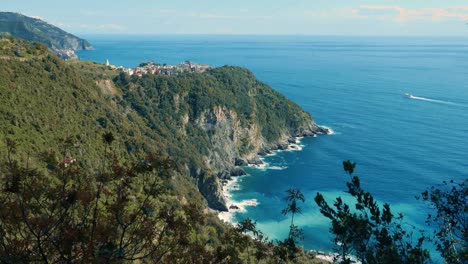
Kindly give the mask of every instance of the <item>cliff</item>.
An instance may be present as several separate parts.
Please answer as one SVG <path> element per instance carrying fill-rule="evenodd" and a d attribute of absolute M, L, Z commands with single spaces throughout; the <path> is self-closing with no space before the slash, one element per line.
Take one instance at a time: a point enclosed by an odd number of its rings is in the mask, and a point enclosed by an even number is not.
<path fill-rule="evenodd" d="M 67 32 L 40 19 L 26 16 L 17 13 L 5 12 L 0 12 L 0 33 L 7 33 L 14 37 L 24 39 L 33 42 L 39 42 L 47 45 L 51 51 L 64 58 L 77 56 L 70 51 L 85 50 L 92 49 L 92 47 L 88 41 L 77 37 Z"/>
<path fill-rule="evenodd" d="M 329 131 L 316 125 L 309 114 L 267 85 L 257 80 L 251 72 L 244 68 L 225 66 L 210 70 L 202 74 L 184 74 L 177 76 L 144 75 L 141 77 L 120 75 L 113 80 L 122 89 L 123 95 L 131 109 L 139 113 L 151 127 L 166 135 L 165 139 L 178 144 L 180 150 L 167 149 L 169 156 L 179 156 L 179 162 L 188 168 L 190 176 L 197 179 L 199 190 L 206 198 L 210 207 L 219 210 L 227 210 L 218 180 L 244 174 L 243 170 L 235 165 L 246 165 L 250 163 L 261 163 L 258 155 L 265 154 L 270 150 L 285 149 L 290 141 L 299 136 L 311 136 Z"/>
<path fill-rule="evenodd" d="M 306 115 L 303 118 L 302 123 L 297 126 L 285 127 L 279 126 L 279 137 L 267 140 L 262 133 L 263 128 L 258 123 L 244 124 L 234 110 L 219 106 L 205 112 L 196 120 L 196 124 L 203 128 L 209 138 L 211 146 L 209 153 L 204 159 L 205 166 L 212 171 L 216 172 L 217 178 L 226 179 L 232 176 L 238 176 L 246 174 L 242 169 L 236 166 L 252 164 L 258 165 L 262 163 L 258 156 L 263 155 L 272 150 L 286 149 L 291 141 L 296 137 L 313 136 L 317 134 L 325 134 L 329 132 L 325 129 L 318 126 Z M 206 197 L 208 202 L 211 207 L 219 210 L 228 210 L 220 188 L 219 181 L 211 179 L 211 180 L 199 184 L 201 193 Z"/>

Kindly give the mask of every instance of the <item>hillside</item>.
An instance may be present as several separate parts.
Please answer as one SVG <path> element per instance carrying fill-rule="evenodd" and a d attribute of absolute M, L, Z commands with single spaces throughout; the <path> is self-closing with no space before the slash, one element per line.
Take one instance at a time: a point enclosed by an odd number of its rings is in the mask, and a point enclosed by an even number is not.
<path fill-rule="evenodd" d="M 145 75 L 141 77 L 127 75 L 100 64 L 83 61 L 64 61 L 49 52 L 45 46 L 3 36 L 0 40 L 0 160 L 0 179 L 4 187 L 0 198 L 8 207 L 0 206 L 0 216 L 12 237 L 0 241 L 12 256 L 1 259 L 9 263 L 50 259 L 65 261 L 90 258 L 103 254 L 110 259 L 126 256 L 160 258 L 162 262 L 181 258 L 180 263 L 193 262 L 186 258 L 192 257 L 205 263 L 218 263 L 224 259 L 245 259 L 248 252 L 264 252 L 266 259 L 279 257 L 273 253 L 276 247 L 262 240 L 257 244 L 238 230 L 221 224 L 215 215 L 206 210 L 207 206 L 220 210 L 227 210 L 221 192 L 220 179 L 242 174 L 242 169 L 234 165 L 258 161 L 257 154 L 283 147 L 291 138 L 327 132 L 315 124 L 308 113 L 266 85 L 260 82 L 246 69 L 226 66 L 202 73 L 167 76 Z M 22 225 L 21 209 L 24 205 L 32 222 Z M 47 252 L 40 252 L 41 244 L 50 246 Z M 16 252 L 23 258 L 28 251 L 26 258 L 14 259 Z M 156 246 L 154 237 L 160 237 Z M 65 205 L 57 210 L 56 205 Z M 189 252 L 198 252 L 193 257 Z"/>
<path fill-rule="evenodd" d="M 259 163 L 257 153 L 265 153 L 270 150 L 284 148 L 293 137 L 310 135 L 327 132 L 314 124 L 308 113 L 266 85 L 258 81 L 252 73 L 242 68 L 226 66 L 211 70 L 203 74 L 186 74 L 175 77 L 148 75 L 140 77 L 131 77 L 121 74 L 113 80 L 123 93 L 123 99 L 121 106 L 136 112 L 157 135 L 162 138 L 157 140 L 167 146 L 166 151 L 172 157 L 178 157 L 178 161 L 189 169 L 191 175 L 199 180 L 200 190 L 208 200 L 210 207 L 220 210 L 227 209 L 221 196 L 217 180 L 244 173 L 234 166 L 238 164 Z"/>
<path fill-rule="evenodd" d="M 292 137 L 312 135 L 327 132 L 314 124 L 310 116 L 298 106 L 256 79 L 249 71 L 236 67 L 223 67 L 200 74 L 185 74 L 177 76 L 165 76 L 145 75 L 141 77 L 131 76 L 108 69 L 104 66 L 86 62 L 63 62 L 43 50 L 40 45 L 11 41 L 7 39 L 2 41 L 2 56 L 9 56 L 10 60 L 1 60 L 4 74 L 1 81 L 3 92 L 0 122 L 1 132 L 14 135 L 19 141 L 28 143 L 33 151 L 40 152 L 57 145 L 57 140 L 68 136 L 79 137 L 85 152 L 94 157 L 93 152 L 102 147 L 95 138 L 97 134 L 107 131 L 115 131 L 121 142 L 120 152 L 130 157 L 139 151 L 157 151 L 170 156 L 184 167 L 183 173 L 193 177 L 212 208 L 227 210 L 220 192 L 219 179 L 243 173 L 234 165 L 259 162 L 256 153 L 264 153 L 269 150 L 282 148 Z"/>
<path fill-rule="evenodd" d="M 87 50 L 93 47 L 85 40 L 77 37 L 67 32 L 40 19 L 26 16 L 17 13 L 5 12 L 0 12 L 0 33 L 7 33 L 15 37 L 24 39 L 29 41 L 42 43 L 48 46 L 50 50 L 57 54 L 65 54 L 66 49 L 74 51 L 79 50 Z"/>

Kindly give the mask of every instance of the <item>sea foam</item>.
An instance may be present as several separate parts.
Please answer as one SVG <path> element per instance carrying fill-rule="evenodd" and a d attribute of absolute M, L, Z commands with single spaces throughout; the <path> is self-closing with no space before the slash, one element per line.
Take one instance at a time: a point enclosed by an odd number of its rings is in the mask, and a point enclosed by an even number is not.
<path fill-rule="evenodd" d="M 270 166 L 266 168 L 269 170 L 283 170 L 289 168 L 286 166 Z"/>
<path fill-rule="evenodd" d="M 321 125 L 321 127 L 325 128 L 329 131 L 328 135 L 334 135 L 335 133 L 335 131 L 330 127 Z"/>

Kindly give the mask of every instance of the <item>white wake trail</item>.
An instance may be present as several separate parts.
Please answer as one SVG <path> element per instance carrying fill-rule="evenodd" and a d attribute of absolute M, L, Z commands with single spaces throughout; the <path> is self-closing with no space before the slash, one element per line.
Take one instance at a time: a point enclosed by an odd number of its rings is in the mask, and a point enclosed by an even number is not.
<path fill-rule="evenodd" d="M 448 101 L 438 100 L 422 97 L 421 97 L 410 95 L 408 98 L 416 100 L 420 100 L 425 101 L 437 103 L 451 105 L 464 106 L 453 102 Z"/>

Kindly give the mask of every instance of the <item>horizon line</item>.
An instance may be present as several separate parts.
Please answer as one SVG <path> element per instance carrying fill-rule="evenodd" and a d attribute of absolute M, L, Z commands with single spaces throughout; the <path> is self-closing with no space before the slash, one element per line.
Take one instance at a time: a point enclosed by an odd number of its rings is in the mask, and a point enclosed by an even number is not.
<path fill-rule="evenodd" d="M 342 34 L 304 34 L 300 33 L 286 34 L 275 34 L 253 33 L 237 33 L 233 34 L 229 33 L 127 33 L 101 33 L 96 32 L 92 33 L 71 33 L 75 35 L 96 36 L 239 36 L 278 37 L 406 37 L 410 38 L 415 37 L 415 38 L 424 37 L 447 38 L 445 37 L 468 38 L 468 34 L 466 35 L 390 35 L 376 35 L 354 34 L 348 34 L 350 35 Z"/>

